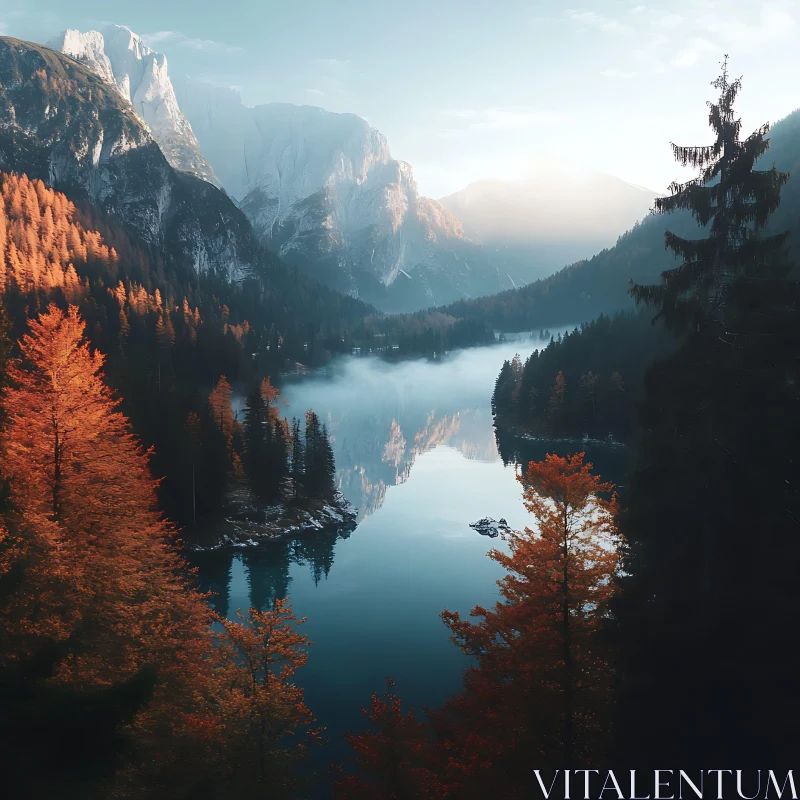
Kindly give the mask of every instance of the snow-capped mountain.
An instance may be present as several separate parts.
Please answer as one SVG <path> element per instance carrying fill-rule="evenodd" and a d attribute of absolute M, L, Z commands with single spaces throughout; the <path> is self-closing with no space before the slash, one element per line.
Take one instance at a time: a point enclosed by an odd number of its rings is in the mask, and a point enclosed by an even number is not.
<path fill-rule="evenodd" d="M 259 250 L 249 222 L 224 192 L 192 174 L 173 169 L 128 101 L 85 65 L 47 47 L 0 36 L 0 170 L 20 172 L 45 181 L 74 200 L 86 201 L 123 222 L 144 241 L 157 247 L 180 265 L 237 281 L 261 269 Z"/>
<path fill-rule="evenodd" d="M 115 87 L 124 99 L 128 101 L 148 128 L 173 168 L 190 172 L 215 185 L 220 185 L 212 169 L 202 155 L 191 126 L 180 110 L 169 75 L 166 56 L 155 52 L 145 45 L 141 38 L 127 28 L 119 25 L 110 25 L 101 32 L 67 30 L 49 42 L 49 46 L 86 64 L 104 80 Z"/>
<path fill-rule="evenodd" d="M 407 310 L 445 303 L 459 298 L 491 293 L 506 286 L 479 246 L 465 238 L 459 220 L 441 204 L 420 195 L 409 164 L 392 159 L 385 137 L 357 115 L 332 113 L 319 108 L 276 103 L 247 108 L 236 92 L 186 78 L 176 80 L 175 87 L 180 107 L 191 123 L 202 149 L 227 191 L 237 199 L 258 233 L 287 261 L 303 268 L 327 284 L 360 297 L 386 310 Z"/>

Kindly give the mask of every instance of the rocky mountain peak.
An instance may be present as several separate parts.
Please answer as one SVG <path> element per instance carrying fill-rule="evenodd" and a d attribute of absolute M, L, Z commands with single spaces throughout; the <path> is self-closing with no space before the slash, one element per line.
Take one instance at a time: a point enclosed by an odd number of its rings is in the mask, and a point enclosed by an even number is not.
<path fill-rule="evenodd" d="M 171 165 L 176 169 L 189 172 L 215 185 L 220 185 L 214 171 L 202 155 L 191 125 L 180 110 L 169 74 L 166 56 L 150 49 L 137 34 L 124 26 L 110 25 L 101 32 L 68 30 L 49 42 L 49 46 L 62 52 L 89 66 L 97 75 L 115 87 L 122 97 L 132 105 L 136 113 L 147 126 Z"/>
<path fill-rule="evenodd" d="M 181 109 L 190 121 L 203 151 L 229 193 L 237 199 L 259 235 L 286 259 L 329 285 L 367 300 L 387 310 L 407 310 L 498 290 L 504 285 L 477 245 L 465 239 L 460 221 L 440 203 L 420 195 L 410 164 L 393 159 L 385 136 L 358 115 L 329 112 L 317 107 L 275 103 L 247 107 L 235 91 L 184 78 L 175 83 Z"/>

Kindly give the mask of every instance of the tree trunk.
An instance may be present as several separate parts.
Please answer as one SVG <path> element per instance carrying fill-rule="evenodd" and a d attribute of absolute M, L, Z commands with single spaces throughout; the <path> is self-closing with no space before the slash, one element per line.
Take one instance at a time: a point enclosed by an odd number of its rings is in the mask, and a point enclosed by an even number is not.
<path fill-rule="evenodd" d="M 60 513 L 60 494 L 62 477 L 61 464 L 61 450 L 59 433 L 57 423 L 55 427 L 54 452 L 54 476 L 52 492 L 52 512 L 53 520 L 58 520 Z"/>
<path fill-rule="evenodd" d="M 564 722 L 563 745 L 564 769 L 572 768 L 574 731 L 574 694 L 569 600 L 569 552 L 567 508 L 565 506 L 564 517 L 564 538 L 563 553 L 564 559 L 562 588 L 563 592 L 562 623 L 564 674 Z"/>

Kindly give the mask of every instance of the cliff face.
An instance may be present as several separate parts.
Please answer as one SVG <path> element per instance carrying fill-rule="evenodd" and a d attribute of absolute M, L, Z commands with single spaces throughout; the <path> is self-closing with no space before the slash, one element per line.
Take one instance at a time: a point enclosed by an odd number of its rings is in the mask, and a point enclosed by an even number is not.
<path fill-rule="evenodd" d="M 409 164 L 392 159 L 385 137 L 357 115 L 331 113 L 315 107 L 275 103 L 250 108 L 243 105 L 235 92 L 188 79 L 177 80 L 176 91 L 180 106 L 192 125 L 203 151 L 228 192 L 237 199 L 259 235 L 289 261 L 328 284 L 389 310 L 414 309 L 500 290 L 505 286 L 480 247 L 464 237 L 460 221 L 441 204 L 420 195 Z"/>
<path fill-rule="evenodd" d="M 87 201 L 119 219 L 146 242 L 163 247 L 179 261 L 199 271 L 211 271 L 237 281 L 255 269 L 258 248 L 246 218 L 222 191 L 189 173 L 178 173 L 171 167 L 145 125 L 117 89 L 81 63 L 52 49 L 0 36 L 0 169 L 24 173 L 43 180 L 74 199 Z"/>
<path fill-rule="evenodd" d="M 169 75 L 166 56 L 153 51 L 134 33 L 124 26 L 112 25 L 100 32 L 67 30 L 47 45 L 84 63 L 106 82 L 115 87 L 122 97 L 132 105 L 136 113 L 145 124 L 173 168 L 191 173 L 219 187 L 220 183 L 213 170 L 202 155 L 191 126 L 180 110 Z"/>

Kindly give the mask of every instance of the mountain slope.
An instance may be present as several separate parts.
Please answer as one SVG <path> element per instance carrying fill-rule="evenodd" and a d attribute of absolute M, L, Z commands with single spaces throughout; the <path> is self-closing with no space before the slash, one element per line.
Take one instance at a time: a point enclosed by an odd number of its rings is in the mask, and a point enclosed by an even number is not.
<path fill-rule="evenodd" d="M 118 91 L 77 61 L 51 49 L 7 37 L 0 37 L 0 169 L 28 174 L 31 178 L 40 178 L 75 200 L 85 201 L 118 218 L 147 243 L 164 248 L 184 266 L 238 281 L 258 269 L 259 249 L 246 218 L 224 193 L 190 173 L 179 173 L 172 169 L 147 129 Z"/>
<path fill-rule="evenodd" d="M 668 229 L 685 238 L 703 238 L 707 235 L 686 212 L 666 216 L 649 216 L 619 238 L 616 244 L 592 257 L 567 266 L 553 275 L 518 289 L 483 298 L 458 302 L 442 309 L 446 313 L 458 318 L 490 325 L 497 329 L 516 331 L 574 323 L 592 319 L 601 314 L 630 308 L 634 305 L 628 294 L 629 280 L 639 283 L 658 283 L 662 271 L 677 266 L 675 258 L 664 246 L 664 232 Z M 791 172 L 792 176 L 783 189 L 781 203 L 767 224 L 767 232 L 789 231 L 789 256 L 796 268 L 800 261 L 800 109 L 774 125 L 770 135 L 771 145 L 758 168 L 767 169 L 774 163 L 779 170 Z"/>
<path fill-rule="evenodd" d="M 203 157 L 190 124 L 180 111 L 169 75 L 166 57 L 149 49 L 139 37 L 127 28 L 119 25 L 109 25 L 103 32 L 67 30 L 49 42 L 49 46 L 86 64 L 106 82 L 116 87 L 122 97 L 129 102 L 148 128 L 172 167 L 182 171 L 187 171 L 219 187 L 220 183 L 210 166 Z"/>
<path fill-rule="evenodd" d="M 228 192 L 237 198 L 259 235 L 287 260 L 334 287 L 373 302 L 385 310 L 410 310 L 495 291 L 512 284 L 501 276 L 480 247 L 467 239 L 458 220 L 442 205 L 419 194 L 410 165 L 392 159 L 385 137 L 356 115 L 331 113 L 314 107 L 276 103 L 251 108 L 244 106 L 235 92 L 185 78 L 175 84 L 180 107 L 190 121 L 203 150 Z"/>
<path fill-rule="evenodd" d="M 655 196 L 653 192 L 601 173 L 570 174 L 562 169 L 540 169 L 523 180 L 515 181 L 486 180 L 473 183 L 458 192 L 441 199 L 441 203 L 462 221 L 466 235 L 481 242 L 497 263 L 520 284 L 545 277 L 564 265 L 613 245 L 620 232 L 629 229 L 633 223 L 648 214 Z"/>

